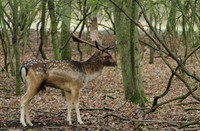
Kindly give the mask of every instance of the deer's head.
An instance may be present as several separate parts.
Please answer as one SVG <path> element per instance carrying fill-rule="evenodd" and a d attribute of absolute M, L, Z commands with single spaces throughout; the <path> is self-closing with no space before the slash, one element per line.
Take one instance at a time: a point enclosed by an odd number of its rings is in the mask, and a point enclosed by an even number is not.
<path fill-rule="evenodd" d="M 108 51 L 96 51 L 93 56 L 95 60 L 96 59 L 99 59 L 103 65 L 104 66 L 116 66 L 117 65 L 116 60 L 113 59 L 113 58 Z"/>
<path fill-rule="evenodd" d="M 108 50 L 112 50 L 114 47 L 109 46 L 107 47 L 103 47 L 100 45 L 99 45 L 97 41 L 95 41 L 95 45 L 92 44 L 77 37 L 73 34 L 71 35 L 73 40 L 75 41 L 84 43 L 96 48 L 97 49 L 99 50 L 97 51 L 96 51 L 90 59 L 92 61 L 98 61 L 102 63 L 104 67 L 105 66 L 116 66 L 117 64 L 116 60 L 114 59 L 113 58 L 109 52 L 108 51 Z"/>

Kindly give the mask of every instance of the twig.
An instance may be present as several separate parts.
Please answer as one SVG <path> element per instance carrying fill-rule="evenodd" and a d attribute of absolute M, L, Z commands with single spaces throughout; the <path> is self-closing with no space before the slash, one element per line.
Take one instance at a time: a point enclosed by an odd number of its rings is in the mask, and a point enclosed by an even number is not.
<path fill-rule="evenodd" d="M 116 109 L 116 111 L 120 110 L 123 106 L 124 107 L 127 102 L 126 100 L 125 102 Z"/>
<path fill-rule="evenodd" d="M 116 99 L 116 97 L 109 95 L 105 94 L 107 95 L 102 96 L 106 98 Z"/>
<path fill-rule="evenodd" d="M 104 118 L 108 118 L 106 117 L 112 116 L 118 118 L 122 120 L 125 120 L 130 121 L 131 119 L 120 116 L 113 114 L 107 114 L 102 117 Z"/>
<path fill-rule="evenodd" d="M 189 122 L 185 123 L 177 128 L 181 129 L 192 125 L 200 124 L 200 121 L 192 121 L 194 122 Z"/>
<path fill-rule="evenodd" d="M 182 105 L 191 105 L 200 104 L 200 102 L 194 101 L 196 102 L 192 102 L 182 103 L 178 103 L 174 105 L 179 105 L 177 106 Z"/>
<path fill-rule="evenodd" d="M 19 109 L 19 107 L 6 106 L 0 106 L 0 109 Z"/>
<path fill-rule="evenodd" d="M 97 110 L 102 111 L 115 111 L 115 109 L 107 107 L 102 107 L 104 108 L 81 108 L 80 110 L 84 111 L 83 110 L 89 111 L 93 111 Z"/>

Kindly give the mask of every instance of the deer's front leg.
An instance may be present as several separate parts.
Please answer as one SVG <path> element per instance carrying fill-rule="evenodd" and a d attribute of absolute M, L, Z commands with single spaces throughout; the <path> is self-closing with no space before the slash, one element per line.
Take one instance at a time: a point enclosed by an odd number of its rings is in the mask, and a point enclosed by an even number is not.
<path fill-rule="evenodd" d="M 76 112 L 78 123 L 83 124 L 83 122 L 81 118 L 79 107 L 79 90 L 74 90 L 72 93 L 74 104 Z"/>
<path fill-rule="evenodd" d="M 68 112 L 67 116 L 67 120 L 69 123 L 69 125 L 72 125 L 71 119 L 71 115 L 72 101 L 72 97 L 71 99 L 72 96 L 70 92 L 66 92 L 65 96 L 66 94 L 67 106 Z"/>

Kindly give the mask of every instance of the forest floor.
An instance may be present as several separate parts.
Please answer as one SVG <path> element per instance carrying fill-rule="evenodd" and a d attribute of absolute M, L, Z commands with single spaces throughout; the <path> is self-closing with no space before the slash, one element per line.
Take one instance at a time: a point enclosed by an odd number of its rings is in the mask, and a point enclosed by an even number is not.
<path fill-rule="evenodd" d="M 161 59 L 159 56 L 155 58 L 154 64 L 148 64 L 149 56 L 147 52 L 141 62 L 142 74 L 145 93 L 149 101 L 146 105 L 146 108 L 142 108 L 125 100 L 120 67 L 120 62 L 118 57 L 118 67 L 110 67 L 104 69 L 102 75 L 88 84 L 88 86 L 83 89 L 80 96 L 80 104 L 81 114 L 84 124 L 80 125 L 77 123 L 75 111 L 72 112 L 72 117 L 73 125 L 69 126 L 66 120 L 67 117 L 66 104 L 65 98 L 61 96 L 61 91 L 53 88 L 47 88 L 46 91 L 42 92 L 35 96 L 31 103 L 31 116 L 33 124 L 33 127 L 28 126 L 24 127 L 19 123 L 20 107 L 20 100 L 21 96 L 16 96 L 15 91 L 15 77 L 11 76 L 9 78 L 5 72 L 0 72 L 0 131 L 8 130 L 9 131 L 24 131 L 22 130 L 45 131 L 81 131 L 85 130 L 98 131 L 130 131 L 141 130 L 145 131 L 154 130 L 163 131 L 186 130 L 184 131 L 200 130 L 200 124 L 194 123 L 188 127 L 180 128 L 182 126 L 189 123 L 200 121 L 200 111 L 196 110 L 192 110 L 186 111 L 187 108 L 199 108 L 200 104 L 191 97 L 189 97 L 182 102 L 175 101 L 160 107 L 153 113 L 145 114 L 150 109 L 154 96 L 162 94 L 167 85 L 171 72 Z M 187 92 L 185 85 L 176 78 L 174 78 L 169 93 L 163 98 L 161 98 L 159 102 L 166 101 Z M 35 58 L 33 54 L 38 46 L 36 33 L 32 33 L 30 37 L 30 43 L 32 50 L 28 49 L 21 62 Z M 188 65 L 191 70 L 195 70 L 197 75 L 200 74 L 200 67 L 198 62 L 193 58 Z M 52 46 L 44 48 L 48 58 L 53 59 L 53 55 Z M 72 44 L 73 59 L 78 61 L 79 57 L 75 44 Z M 3 68 L 3 51 L 0 51 L 0 64 Z M 21 92 L 22 96 L 25 93 L 26 89 L 22 87 Z M 89 57 L 84 51 L 84 61 Z M 166 59 L 175 65 L 175 63 L 169 58 Z"/>

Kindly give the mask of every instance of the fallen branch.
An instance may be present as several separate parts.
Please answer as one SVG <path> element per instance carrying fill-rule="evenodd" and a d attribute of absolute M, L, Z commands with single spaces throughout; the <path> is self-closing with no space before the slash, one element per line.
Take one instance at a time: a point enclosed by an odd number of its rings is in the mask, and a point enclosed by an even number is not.
<path fill-rule="evenodd" d="M 188 108 L 184 109 L 184 111 L 196 110 L 200 111 L 200 108 Z"/>
<path fill-rule="evenodd" d="M 156 102 L 156 105 L 152 106 L 150 110 L 145 113 L 147 114 L 153 112 L 159 107 L 163 105 L 171 102 L 174 101 L 182 99 L 184 99 L 190 95 L 191 93 L 191 91 L 188 91 L 187 93 L 176 97 L 169 100 L 167 100 L 158 104 Z M 192 89 L 193 92 L 197 90 L 198 89 L 197 85 L 196 87 L 193 88 L 195 89 Z"/>
<path fill-rule="evenodd" d="M 118 119 L 131 122 L 138 123 L 148 123 L 161 124 L 165 123 L 171 125 L 179 127 L 177 128 L 181 128 L 188 127 L 190 125 L 200 124 L 199 123 L 199 121 L 185 122 L 187 121 L 168 121 L 154 120 L 140 120 L 132 119 L 116 115 L 117 114 L 114 114 L 110 113 L 112 114 L 107 114 L 104 116 L 103 117 L 103 118 L 112 117 L 118 118 Z M 183 126 L 178 126 L 181 125 Z"/>
<path fill-rule="evenodd" d="M 107 110 L 108 111 L 115 111 L 115 109 L 107 107 L 102 107 L 104 108 L 81 108 L 80 110 L 92 111 L 96 110 L 103 111 Z M 19 109 L 19 107 L 5 106 L 0 106 L 0 109 L 4 109 L 2 108 L 9 109 Z M 34 110 L 32 111 L 47 113 L 51 113 L 51 112 L 43 110 L 32 109 Z M 67 108 L 56 109 L 54 108 L 47 108 L 50 110 L 67 110 Z"/>

